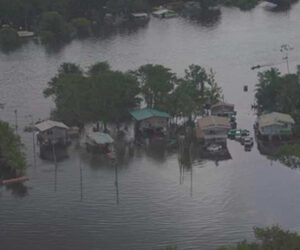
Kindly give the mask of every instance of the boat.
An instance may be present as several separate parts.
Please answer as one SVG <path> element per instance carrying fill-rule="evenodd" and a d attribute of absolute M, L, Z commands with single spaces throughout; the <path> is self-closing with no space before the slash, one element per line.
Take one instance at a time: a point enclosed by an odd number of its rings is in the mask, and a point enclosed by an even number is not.
<path fill-rule="evenodd" d="M 209 152 L 214 153 L 218 152 L 222 150 L 222 146 L 217 144 L 212 144 L 210 145 L 206 148 Z"/>
<path fill-rule="evenodd" d="M 17 32 L 19 37 L 22 38 L 27 38 L 34 37 L 34 32 L 23 30 L 25 31 L 19 31 Z"/>
<path fill-rule="evenodd" d="M 176 17 L 178 16 L 177 12 L 173 11 L 174 10 L 165 9 L 162 9 L 152 12 L 152 14 L 154 17 L 161 18 L 169 18 Z"/>
<path fill-rule="evenodd" d="M 132 20 L 136 21 L 137 22 L 145 22 L 149 21 L 150 18 L 148 14 L 146 13 L 131 13 L 131 16 Z"/>

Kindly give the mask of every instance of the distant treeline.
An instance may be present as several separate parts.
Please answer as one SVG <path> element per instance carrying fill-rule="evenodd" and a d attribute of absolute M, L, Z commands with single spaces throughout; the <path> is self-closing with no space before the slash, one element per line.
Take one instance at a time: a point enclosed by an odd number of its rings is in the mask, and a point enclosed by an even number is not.
<path fill-rule="evenodd" d="M 11 24 L 16 28 L 20 27 L 29 28 L 35 26 L 37 26 L 42 17 L 43 13 L 51 11 L 57 12 L 68 22 L 76 18 L 80 18 L 84 17 L 92 21 L 100 21 L 107 12 L 114 13 L 125 12 L 150 11 L 152 7 L 170 3 L 171 2 L 187 2 L 182 0 L 178 1 L 162 0 L 22 0 L 24 1 L 16 0 L 0 0 L 0 18 L 1 24 Z M 243 9 L 254 7 L 259 1 L 257 0 L 195 0 L 195 2 L 199 2 L 202 7 L 212 6 L 217 4 L 237 6 Z"/>

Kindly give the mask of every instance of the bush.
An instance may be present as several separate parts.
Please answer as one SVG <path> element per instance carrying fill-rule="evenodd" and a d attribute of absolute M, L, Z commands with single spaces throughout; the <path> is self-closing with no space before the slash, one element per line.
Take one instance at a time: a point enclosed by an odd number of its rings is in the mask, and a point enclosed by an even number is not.
<path fill-rule="evenodd" d="M 5 27 L 0 30 L 0 44 L 1 48 L 5 50 L 10 49 L 16 48 L 19 44 L 19 38 L 18 34 L 16 30 L 10 27 Z"/>
<path fill-rule="evenodd" d="M 15 135 L 13 130 L 7 122 L 0 121 L 0 178 L 8 176 L 9 177 L 14 177 L 21 173 L 27 167 L 24 155 L 20 149 L 21 142 L 20 144 L 20 138 L 16 135 Z"/>
<path fill-rule="evenodd" d="M 85 18 L 77 18 L 72 20 L 72 25 L 74 28 L 78 37 L 86 37 L 90 35 L 91 33 L 91 21 Z"/>
<path fill-rule="evenodd" d="M 239 243 L 235 246 L 223 247 L 217 249 L 219 250 L 300 250 L 300 237 L 297 233 L 288 231 L 289 230 L 285 231 L 276 225 L 271 227 L 261 228 L 254 228 L 254 232 L 257 242 L 249 243 L 245 241 Z"/>
<path fill-rule="evenodd" d="M 66 22 L 65 21 L 59 13 L 55 12 L 45 12 L 42 17 L 41 21 L 40 22 L 40 33 L 41 39 L 43 43 L 64 42 L 70 40 L 71 34 L 71 29 L 70 25 Z"/>

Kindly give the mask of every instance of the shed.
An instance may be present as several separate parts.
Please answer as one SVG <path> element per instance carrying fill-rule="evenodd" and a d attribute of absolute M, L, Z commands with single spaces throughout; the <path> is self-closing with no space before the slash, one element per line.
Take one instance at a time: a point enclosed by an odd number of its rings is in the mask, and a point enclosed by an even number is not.
<path fill-rule="evenodd" d="M 50 120 L 46 120 L 35 125 L 35 128 L 39 131 L 38 134 L 38 141 L 42 144 L 46 145 L 55 144 L 59 144 L 66 145 L 68 142 L 68 133 L 69 127 L 64 124 L 65 123 Z"/>
<path fill-rule="evenodd" d="M 292 135 L 292 130 L 293 126 L 295 123 L 294 119 L 288 114 L 281 113 L 275 112 L 274 112 L 262 115 L 258 118 L 258 130 L 261 135 L 266 136 L 281 136 Z"/>
<path fill-rule="evenodd" d="M 199 140 L 203 140 L 205 144 L 215 143 L 226 143 L 227 135 L 227 134 L 231 127 L 230 123 L 228 119 L 224 117 L 214 116 L 209 116 L 198 119 L 196 126 L 196 138 Z"/>

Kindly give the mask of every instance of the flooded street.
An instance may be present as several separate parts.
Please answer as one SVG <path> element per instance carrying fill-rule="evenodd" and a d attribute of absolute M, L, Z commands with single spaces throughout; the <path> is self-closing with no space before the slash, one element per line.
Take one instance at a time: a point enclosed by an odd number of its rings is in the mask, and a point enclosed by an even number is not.
<path fill-rule="evenodd" d="M 118 171 L 111 165 L 99 162 L 73 143 L 69 150 L 69 158 L 58 163 L 57 171 L 52 163 L 37 158 L 37 166 L 27 170 L 30 180 L 23 189 L 14 190 L 0 187 L 0 245 L 7 249 L 103 249 L 158 250 L 167 245 L 177 245 L 179 249 L 203 249 L 212 250 L 219 246 L 233 243 L 246 238 L 252 240 L 252 227 L 277 224 L 300 233 L 299 209 L 300 205 L 300 172 L 289 168 L 260 154 L 255 143 L 251 152 L 245 152 L 239 142 L 228 140 L 228 149 L 233 159 L 222 161 L 199 161 L 181 173 L 177 153 L 136 151 L 134 157 L 118 166 Z M 167 19 L 163 20 L 152 18 L 147 26 L 101 37 L 74 41 L 58 51 L 48 51 L 42 46 L 29 42 L 17 51 L 9 54 L 0 53 L 0 103 L 6 103 L 5 108 L 0 111 L 0 119 L 8 121 L 15 127 L 15 109 L 18 110 L 18 130 L 22 137 L 29 164 L 33 165 L 31 134 L 22 133 L 24 126 L 31 122 L 30 113 L 37 120 L 47 118 L 54 105 L 51 99 L 45 99 L 42 92 L 62 62 L 74 62 L 85 68 L 98 61 L 108 61 L 113 69 L 125 71 L 147 63 L 160 64 L 170 68 L 181 77 L 188 66 L 193 63 L 213 69 L 226 101 L 235 104 L 238 128 L 250 129 L 253 137 L 253 125 L 256 118 L 251 110 L 257 78 L 257 71 L 250 70 L 253 65 L 274 64 L 284 73 L 288 72 L 279 47 L 286 42 L 295 48 L 289 55 L 291 72 L 295 71 L 300 61 L 300 2 L 290 10 L 282 12 L 271 12 L 260 6 L 249 12 L 242 12 L 236 9 L 223 8 L 220 18 L 214 23 L 204 25 L 182 18 Z M 243 85 L 248 85 L 248 92 L 243 92 Z"/>

